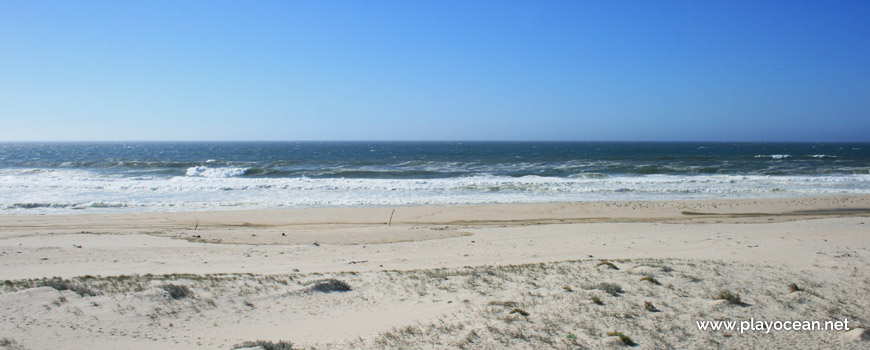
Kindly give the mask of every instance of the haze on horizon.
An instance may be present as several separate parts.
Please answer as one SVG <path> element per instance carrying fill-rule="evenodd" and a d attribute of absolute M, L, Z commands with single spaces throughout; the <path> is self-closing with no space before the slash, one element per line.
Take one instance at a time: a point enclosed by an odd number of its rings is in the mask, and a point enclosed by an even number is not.
<path fill-rule="evenodd" d="M 282 1 L 239 2 L 235 1 L 11 1 L 0 2 L 0 141 L 153 140 L 432 140 L 787 141 L 870 141 L 870 1 L 772 1 L 553 2 L 491 1 L 344 1 L 322 2 Z"/>

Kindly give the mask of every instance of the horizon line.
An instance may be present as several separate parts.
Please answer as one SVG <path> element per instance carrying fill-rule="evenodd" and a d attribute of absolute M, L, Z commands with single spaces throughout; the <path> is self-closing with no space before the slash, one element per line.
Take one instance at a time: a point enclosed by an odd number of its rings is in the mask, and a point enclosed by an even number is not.
<path fill-rule="evenodd" d="M 246 143 L 262 142 L 267 143 L 292 142 L 345 142 L 349 143 L 356 142 L 375 142 L 379 143 L 398 142 L 442 143 L 449 142 L 498 143 L 502 142 L 525 143 L 576 143 L 593 142 L 616 143 L 640 143 L 644 142 L 653 143 L 870 143 L 870 141 L 839 141 L 817 140 L 812 141 L 778 140 L 773 141 L 769 140 L 512 140 L 508 139 L 500 140 L 382 140 L 375 139 L 369 140 L 342 140 L 338 139 L 308 140 L 277 139 L 259 140 L 241 139 L 237 140 L 226 139 L 222 140 L 0 140 L 0 143 L 206 143 L 210 142 L 219 143 L 229 143 L 233 142 Z"/>

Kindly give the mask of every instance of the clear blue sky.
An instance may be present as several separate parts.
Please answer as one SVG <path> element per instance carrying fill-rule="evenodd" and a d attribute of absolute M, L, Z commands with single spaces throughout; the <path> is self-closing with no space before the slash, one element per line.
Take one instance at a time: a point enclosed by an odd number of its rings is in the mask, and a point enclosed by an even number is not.
<path fill-rule="evenodd" d="M 0 140 L 687 140 L 784 141 L 870 141 L 870 1 L 375 1 L 62 1 L 0 1 Z"/>

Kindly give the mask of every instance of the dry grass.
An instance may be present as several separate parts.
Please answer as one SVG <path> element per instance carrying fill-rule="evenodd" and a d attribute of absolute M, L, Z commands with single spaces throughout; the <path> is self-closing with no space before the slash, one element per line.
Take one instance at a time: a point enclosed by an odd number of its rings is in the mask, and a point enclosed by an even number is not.
<path fill-rule="evenodd" d="M 264 350 L 293 350 L 293 344 L 290 342 L 281 340 L 277 342 L 258 340 L 256 341 L 246 341 L 242 343 L 234 345 L 232 349 L 251 348 L 261 347 Z"/>
<path fill-rule="evenodd" d="M 306 289 L 307 292 L 319 292 L 324 293 L 341 292 L 345 292 L 353 290 L 350 285 L 343 281 L 332 278 L 310 282 L 310 285 Z"/>
<path fill-rule="evenodd" d="M 618 331 L 612 331 L 607 333 L 607 336 L 614 336 L 618 337 L 621 342 L 625 345 L 629 346 L 633 346 L 637 345 L 630 337 Z"/>
<path fill-rule="evenodd" d="M 604 283 L 600 283 L 588 289 L 597 289 L 609 294 L 613 296 L 618 296 L 625 292 L 620 285 L 613 283 L 606 282 Z"/>
<path fill-rule="evenodd" d="M 725 300 L 730 304 L 742 306 L 748 305 L 742 301 L 739 293 L 733 293 L 727 290 L 722 290 L 712 297 L 715 300 Z"/>
<path fill-rule="evenodd" d="M 94 296 L 99 295 L 99 293 L 86 287 L 58 277 L 56 277 L 51 279 L 42 281 L 39 285 L 44 286 L 51 287 L 59 291 L 69 290 L 74 292 L 81 296 Z"/>
<path fill-rule="evenodd" d="M 244 273 L 234 274 L 177 274 L 155 275 L 149 274 L 141 275 L 137 274 L 101 277 L 87 275 L 70 279 L 52 278 L 18 280 L 14 281 L 6 280 L 0 286 L 0 291 L 13 292 L 43 286 L 50 286 L 56 289 L 71 290 L 82 296 L 127 294 L 147 291 L 153 288 L 153 282 L 171 283 L 178 281 L 185 281 L 189 284 L 202 284 L 215 285 L 231 283 L 237 281 L 248 281 L 254 284 L 277 284 L 286 286 L 294 283 L 299 274 L 279 275 L 256 275 Z M 91 292 L 79 293 L 73 289 L 66 289 L 68 285 L 83 290 L 87 290 Z"/>
<path fill-rule="evenodd" d="M 646 311 L 653 312 L 658 312 L 661 311 L 657 309 L 654 305 L 654 304 L 648 301 L 645 301 L 644 304 L 644 308 Z"/>
<path fill-rule="evenodd" d="M 25 350 L 25 348 L 19 344 L 13 339 L 9 338 L 0 338 L 0 349 L 9 350 Z"/>
<path fill-rule="evenodd" d="M 165 284 L 160 287 L 167 292 L 172 299 L 177 300 L 183 299 L 192 295 L 192 291 L 186 286 L 182 285 L 173 284 Z"/>
<path fill-rule="evenodd" d="M 607 261 L 601 261 L 595 265 L 596 268 L 601 266 L 605 266 L 610 268 L 611 269 L 615 270 L 619 270 L 619 269 L 616 265 L 611 262 Z"/>
<path fill-rule="evenodd" d="M 518 303 L 514 301 L 490 301 L 487 305 L 494 306 L 499 306 L 507 308 L 511 308 L 515 307 L 519 304 Z"/>
<path fill-rule="evenodd" d="M 645 276 L 640 278 L 640 281 L 643 281 L 651 283 L 657 285 L 661 285 L 661 284 L 658 280 L 651 276 Z"/>
<path fill-rule="evenodd" d="M 508 313 L 513 314 L 518 314 L 526 317 L 530 315 L 529 313 L 519 308 L 515 308 Z"/>

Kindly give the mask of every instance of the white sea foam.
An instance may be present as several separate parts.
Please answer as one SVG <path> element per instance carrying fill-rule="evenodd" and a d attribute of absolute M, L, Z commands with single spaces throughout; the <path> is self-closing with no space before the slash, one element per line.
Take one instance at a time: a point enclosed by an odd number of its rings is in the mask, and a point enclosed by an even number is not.
<path fill-rule="evenodd" d="M 810 155 L 810 157 L 815 158 L 821 158 L 819 159 L 826 158 L 836 158 L 836 156 L 830 155 L 821 154 L 817 154 L 815 155 Z"/>
<path fill-rule="evenodd" d="M 0 213 L 126 212 L 131 211 L 186 211 L 228 207 L 249 209 L 287 207 L 510 203 L 568 201 L 728 198 L 846 194 L 870 194 L 870 175 L 802 176 L 670 175 L 550 177 L 535 176 L 513 177 L 486 175 L 438 179 L 395 179 L 289 178 L 253 178 L 212 174 L 211 176 L 131 177 L 100 175 L 78 170 L 29 171 L 25 170 L 0 170 Z"/>
<path fill-rule="evenodd" d="M 248 168 L 211 168 L 203 166 L 197 166 L 195 167 L 191 167 L 186 170 L 186 176 L 197 177 L 219 178 L 223 178 L 239 176 L 243 175 L 247 172 Z"/>
<path fill-rule="evenodd" d="M 780 159 L 784 159 L 791 158 L 792 156 L 788 154 L 773 154 L 771 155 L 756 155 L 755 158 L 765 158 Z"/>

